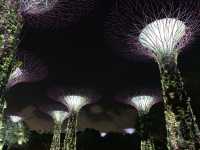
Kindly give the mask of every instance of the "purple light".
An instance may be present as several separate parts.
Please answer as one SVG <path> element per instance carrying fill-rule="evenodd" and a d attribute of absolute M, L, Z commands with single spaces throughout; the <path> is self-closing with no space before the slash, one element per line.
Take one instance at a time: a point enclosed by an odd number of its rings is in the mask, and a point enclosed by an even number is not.
<path fill-rule="evenodd" d="M 124 131 L 124 132 L 128 134 L 132 134 L 136 131 L 135 130 L 134 128 L 127 128 L 122 130 Z"/>

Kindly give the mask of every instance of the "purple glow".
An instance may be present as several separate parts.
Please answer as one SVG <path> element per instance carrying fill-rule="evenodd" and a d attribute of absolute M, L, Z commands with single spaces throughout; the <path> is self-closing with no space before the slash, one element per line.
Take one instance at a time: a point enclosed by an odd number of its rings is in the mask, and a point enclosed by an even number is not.
<path fill-rule="evenodd" d="M 136 131 L 135 130 L 134 128 L 127 128 L 122 130 L 124 131 L 124 132 L 128 134 L 132 134 Z"/>
<path fill-rule="evenodd" d="M 97 101 L 98 97 L 96 93 L 93 93 L 93 91 L 85 89 L 65 89 L 60 87 L 56 87 L 54 88 L 50 88 L 47 93 L 47 96 L 48 94 L 49 98 L 54 99 L 54 100 L 62 103 L 67 107 L 70 112 L 79 112 L 81 108 L 88 104 L 92 103 Z"/>
<path fill-rule="evenodd" d="M 41 14 L 46 12 L 52 9 L 57 2 L 57 0 L 20 0 L 20 12 L 30 14 Z"/>
<path fill-rule="evenodd" d="M 119 50 L 120 54 L 121 54 L 130 59 L 141 59 L 143 60 L 155 57 L 155 53 L 150 49 L 146 47 L 140 43 L 139 35 L 141 34 L 142 30 L 153 22 L 160 22 L 157 20 L 170 20 L 168 18 L 179 20 L 181 22 L 185 25 L 185 32 L 178 41 L 177 43 L 169 41 L 168 42 L 166 38 L 165 44 L 172 43 L 174 50 L 177 54 L 193 40 L 195 33 L 200 30 L 199 25 L 200 27 L 200 11 L 199 9 L 200 5 L 200 1 L 183 1 L 179 0 L 175 2 L 171 0 L 166 1 L 152 0 L 130 0 L 122 1 L 124 0 L 119 0 L 116 5 L 109 17 L 109 19 L 106 25 L 108 25 L 108 36 L 107 36 L 112 43 L 114 49 Z M 153 40 L 154 38 L 155 42 L 153 43 L 157 43 L 156 36 L 152 37 L 152 35 L 148 34 L 149 39 Z M 164 28 L 167 30 L 170 29 L 166 26 L 169 26 L 169 21 L 167 21 Z M 159 49 L 160 47 L 154 44 L 153 46 Z M 160 32 L 161 36 L 164 32 Z"/>
<path fill-rule="evenodd" d="M 33 82 L 34 82 L 42 80 L 48 75 L 47 67 L 38 59 L 37 59 L 33 56 L 29 54 L 24 53 L 19 57 L 18 61 L 19 61 L 23 63 L 13 71 L 10 76 L 8 80 L 8 82 L 6 86 L 7 88 L 8 89 L 14 86 L 19 83 L 28 82 L 26 83 Z"/>

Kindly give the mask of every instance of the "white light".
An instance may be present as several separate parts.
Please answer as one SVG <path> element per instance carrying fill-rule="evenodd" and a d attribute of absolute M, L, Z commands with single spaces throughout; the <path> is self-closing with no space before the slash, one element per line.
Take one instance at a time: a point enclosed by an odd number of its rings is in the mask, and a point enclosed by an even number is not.
<path fill-rule="evenodd" d="M 163 54 L 165 55 L 169 55 L 175 52 L 176 51 L 176 47 L 179 43 L 181 39 L 182 38 L 183 38 L 186 33 L 186 27 L 184 23 L 184 22 L 181 21 L 174 18 L 165 18 L 163 19 L 157 20 L 147 25 L 141 32 L 139 36 L 139 42 L 145 47 L 151 50 L 156 53 L 156 55 L 162 56 Z"/>
<path fill-rule="evenodd" d="M 23 119 L 19 116 L 12 116 L 14 115 L 10 116 L 11 121 L 15 123 L 19 122 Z"/>
<path fill-rule="evenodd" d="M 128 134 L 132 134 L 136 131 L 135 130 L 134 128 L 128 128 L 124 129 L 124 132 Z"/>
<path fill-rule="evenodd" d="M 149 96 L 135 96 L 137 97 L 133 97 L 131 100 L 132 103 L 136 108 L 139 112 L 145 113 L 145 114 L 149 112 L 149 111 L 153 104 L 154 105 L 156 101 L 154 98 L 155 97 Z"/>
<path fill-rule="evenodd" d="M 6 85 L 6 88 L 9 88 L 13 86 L 18 82 L 21 82 L 19 81 L 23 79 L 19 77 L 22 77 L 24 74 L 23 70 L 18 67 L 10 74 L 8 81 Z"/>
<path fill-rule="evenodd" d="M 23 143 L 23 139 L 19 139 L 18 142 L 19 145 L 22 145 Z"/>
<path fill-rule="evenodd" d="M 71 96 L 66 96 L 64 97 L 65 103 L 70 110 L 71 111 L 73 111 L 78 112 L 82 107 L 88 103 L 85 97 L 80 96 L 70 95 Z"/>
<path fill-rule="evenodd" d="M 101 134 L 101 137 L 104 137 L 108 134 L 104 132 L 101 132 L 100 136 Z"/>
<path fill-rule="evenodd" d="M 9 78 L 9 80 L 13 80 L 17 78 L 23 74 L 23 72 L 18 66 L 15 70 L 15 71 L 12 72 Z"/>
<path fill-rule="evenodd" d="M 56 122 L 62 123 L 69 115 L 69 113 L 64 111 L 52 111 L 49 113 Z"/>

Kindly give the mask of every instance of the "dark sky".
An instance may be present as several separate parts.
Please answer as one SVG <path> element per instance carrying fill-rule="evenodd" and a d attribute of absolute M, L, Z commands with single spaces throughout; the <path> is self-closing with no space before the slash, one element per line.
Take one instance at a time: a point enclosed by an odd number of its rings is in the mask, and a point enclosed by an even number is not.
<path fill-rule="evenodd" d="M 8 93 L 8 103 L 10 106 L 10 112 L 23 112 L 26 116 L 26 121 L 29 126 L 34 129 L 43 129 L 49 125 L 50 118 L 38 110 L 38 105 L 54 104 L 46 95 L 48 88 L 57 85 L 61 85 L 67 88 L 73 87 L 90 88 L 98 93 L 101 97 L 98 103 L 83 108 L 80 113 L 79 124 L 80 129 L 88 127 L 97 129 L 103 131 L 120 131 L 124 128 L 130 127 L 134 127 L 137 114 L 133 107 L 115 102 L 116 96 L 125 91 L 142 91 L 142 89 L 160 89 L 159 73 L 157 65 L 152 59 L 142 60 L 134 58 L 134 60 L 127 59 L 114 49 L 105 36 L 106 35 L 105 22 L 108 15 L 115 2 L 114 0 L 110 1 L 106 0 L 98 0 L 94 7 L 87 15 L 83 15 L 73 23 L 73 19 L 68 22 L 64 22 L 60 26 L 58 25 L 54 28 L 48 26 L 48 19 L 42 27 L 38 26 L 34 26 L 35 22 L 31 25 L 25 24 L 23 32 L 23 38 L 20 45 L 20 49 L 30 51 L 45 62 L 49 69 L 49 76 L 44 80 L 39 82 L 26 84 L 19 84 L 12 88 Z M 199 43 L 198 38 L 195 38 L 192 45 L 179 56 L 179 66 L 186 82 L 186 86 L 189 90 L 189 94 L 192 96 L 195 113 L 200 114 L 199 108 L 200 104 L 199 100 L 200 83 L 199 74 L 200 76 Z M 154 127 L 158 127 L 161 123 L 160 119 L 161 105 L 159 104 L 152 109 L 152 115 L 156 122 Z"/>

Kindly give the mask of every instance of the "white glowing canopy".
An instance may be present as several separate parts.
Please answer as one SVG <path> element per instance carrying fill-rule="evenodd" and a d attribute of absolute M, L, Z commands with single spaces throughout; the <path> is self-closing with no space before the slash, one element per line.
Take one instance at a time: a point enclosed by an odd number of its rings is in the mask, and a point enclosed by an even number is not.
<path fill-rule="evenodd" d="M 175 52 L 176 52 L 176 47 L 180 41 L 184 36 L 186 33 L 186 25 L 181 21 L 174 18 L 163 18 L 165 19 L 156 20 L 153 22 L 147 25 L 141 32 L 139 36 L 139 42 L 146 48 L 150 49 L 160 57 L 161 57 L 164 55 L 169 55 Z"/>
<path fill-rule="evenodd" d="M 68 95 L 70 96 L 64 96 L 64 103 L 66 104 L 70 111 L 73 111 L 78 112 L 82 107 L 88 103 L 87 99 L 85 97 L 73 95 Z"/>
<path fill-rule="evenodd" d="M 48 114 L 50 114 L 54 120 L 55 121 L 61 123 L 69 116 L 69 113 L 65 111 L 55 110 L 56 111 L 52 111 Z"/>
<path fill-rule="evenodd" d="M 145 114 L 149 112 L 150 109 L 156 102 L 155 98 L 151 96 L 135 96 L 137 97 L 133 97 L 131 100 L 132 103 L 138 111 Z"/>
<path fill-rule="evenodd" d="M 22 117 L 13 115 L 11 115 L 10 118 L 12 122 L 16 123 L 21 121 L 22 119 Z"/>

